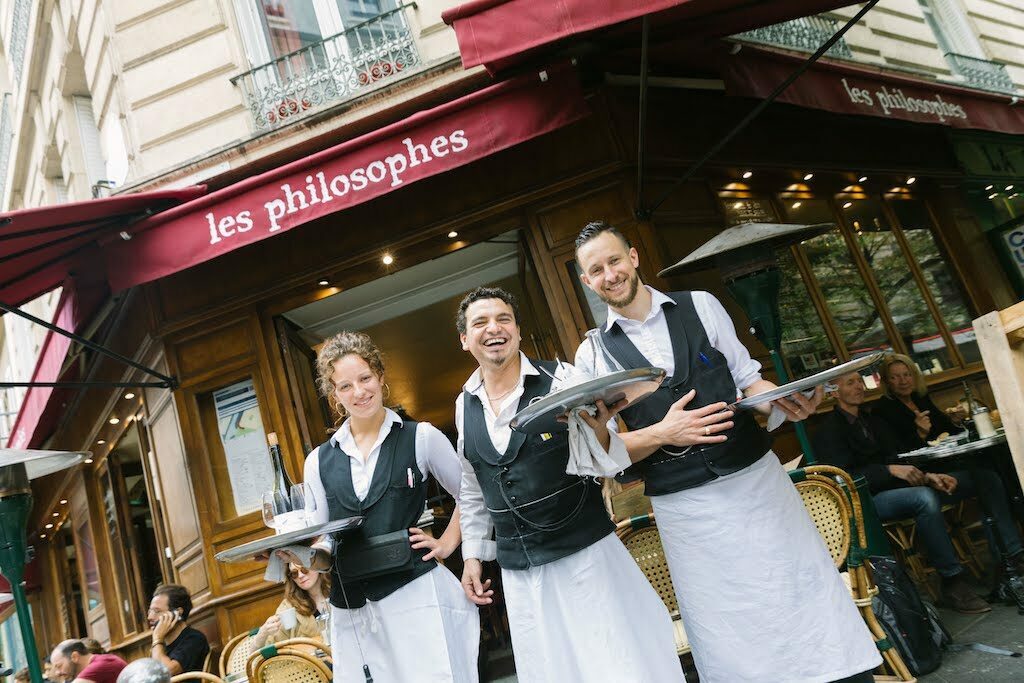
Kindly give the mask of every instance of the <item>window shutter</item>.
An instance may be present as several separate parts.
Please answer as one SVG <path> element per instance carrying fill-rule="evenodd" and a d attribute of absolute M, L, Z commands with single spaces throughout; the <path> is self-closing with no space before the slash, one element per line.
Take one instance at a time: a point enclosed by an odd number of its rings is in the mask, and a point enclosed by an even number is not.
<path fill-rule="evenodd" d="M 100 140 L 100 136 L 93 113 L 91 97 L 73 96 L 74 109 L 81 140 L 86 172 L 90 187 L 96 184 L 100 180 L 105 179 L 105 163 Z"/>

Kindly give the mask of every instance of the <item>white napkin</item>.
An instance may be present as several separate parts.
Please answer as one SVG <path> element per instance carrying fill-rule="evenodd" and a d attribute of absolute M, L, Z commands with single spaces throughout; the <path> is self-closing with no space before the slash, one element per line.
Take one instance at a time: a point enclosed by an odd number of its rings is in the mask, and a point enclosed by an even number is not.
<path fill-rule="evenodd" d="M 287 573 L 284 560 L 278 556 L 276 551 L 271 551 L 264 576 L 264 580 L 277 583 L 283 583 L 286 577 Z M 278 549 L 285 550 L 290 552 L 302 561 L 302 565 L 307 568 L 312 564 L 316 549 L 305 545 L 290 545 Z"/>
<path fill-rule="evenodd" d="M 772 404 L 772 409 L 767 421 L 767 431 L 773 431 L 784 423 L 787 419 L 786 414 L 776 406 Z M 812 397 L 815 391 L 815 387 L 801 392 L 803 395 L 808 398 Z"/>

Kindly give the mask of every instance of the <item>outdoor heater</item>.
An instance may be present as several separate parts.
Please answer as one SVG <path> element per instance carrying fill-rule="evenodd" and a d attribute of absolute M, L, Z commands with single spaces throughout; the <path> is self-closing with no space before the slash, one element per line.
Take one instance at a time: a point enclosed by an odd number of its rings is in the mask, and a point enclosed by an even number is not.
<path fill-rule="evenodd" d="M 778 302 L 781 278 L 777 260 L 778 251 L 805 240 L 833 230 L 835 226 L 831 224 L 802 225 L 796 224 L 744 223 L 724 230 L 680 261 L 659 273 L 661 277 L 703 270 L 717 267 L 730 293 L 747 315 L 751 324 L 750 331 L 768 348 L 780 385 L 790 381 L 781 353 L 782 332 Z M 814 464 L 815 460 L 803 423 L 795 423 L 795 429 L 807 464 Z"/>
<path fill-rule="evenodd" d="M 32 503 L 30 480 L 66 469 L 79 463 L 87 453 L 74 452 L 8 449 L 0 449 L 0 571 L 10 584 L 15 605 L 32 683 L 42 683 L 42 676 L 39 657 L 23 583 L 25 566 L 28 560 L 27 525 Z"/>

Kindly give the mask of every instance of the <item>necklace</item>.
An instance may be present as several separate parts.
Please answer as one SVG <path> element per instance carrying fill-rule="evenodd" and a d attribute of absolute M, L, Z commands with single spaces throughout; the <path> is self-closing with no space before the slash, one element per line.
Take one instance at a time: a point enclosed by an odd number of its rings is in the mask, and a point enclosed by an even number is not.
<path fill-rule="evenodd" d="M 488 392 L 488 398 L 490 402 L 494 402 L 502 399 L 510 395 L 518 386 L 517 384 L 510 389 L 499 396 L 491 397 Z M 486 393 L 486 386 L 485 391 Z"/>

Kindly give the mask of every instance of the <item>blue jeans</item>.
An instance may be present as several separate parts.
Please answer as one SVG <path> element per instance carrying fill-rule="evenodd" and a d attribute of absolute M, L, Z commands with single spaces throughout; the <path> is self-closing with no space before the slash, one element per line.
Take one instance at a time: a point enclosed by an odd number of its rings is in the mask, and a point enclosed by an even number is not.
<path fill-rule="evenodd" d="M 925 547 L 929 561 L 943 577 L 952 577 L 962 572 L 964 568 L 957 559 L 941 510 L 943 505 L 955 503 L 972 496 L 978 496 L 993 518 L 1009 554 L 1014 555 L 1022 551 L 1022 546 L 1015 522 L 1010 512 L 1003 485 L 997 475 L 990 470 L 980 469 L 975 471 L 977 481 L 969 471 L 950 472 L 959 482 L 953 494 L 945 494 L 926 486 L 919 486 L 888 490 L 872 495 L 879 516 L 883 522 L 913 517 L 917 524 L 917 533 Z"/>

